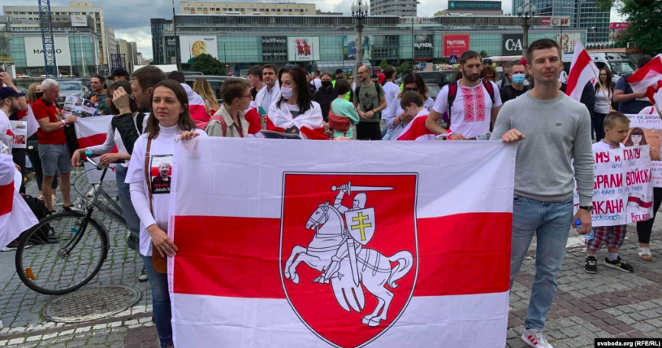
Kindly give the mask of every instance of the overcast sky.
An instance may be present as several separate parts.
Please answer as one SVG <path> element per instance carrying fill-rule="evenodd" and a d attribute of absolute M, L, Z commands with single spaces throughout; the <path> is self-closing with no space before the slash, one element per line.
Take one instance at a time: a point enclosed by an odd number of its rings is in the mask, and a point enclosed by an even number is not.
<path fill-rule="evenodd" d="M 137 42 L 138 51 L 142 53 L 145 58 L 152 58 L 151 37 L 149 22 L 150 18 L 172 18 L 172 0 L 88 0 L 93 3 L 93 7 L 103 7 L 105 24 L 115 29 L 116 37 L 129 41 Z M 347 0 L 302 0 L 297 2 L 315 3 L 319 10 L 349 13 L 349 9 L 353 1 Z M 419 0 L 418 15 L 427 17 L 442 9 L 446 9 L 448 0 Z M 37 0 L 1 0 L 2 5 L 16 5 L 37 4 Z M 504 0 L 501 5 L 504 13 L 511 14 L 512 0 Z M 66 6 L 70 1 L 51 0 L 51 6 Z M 612 10 L 612 21 L 620 21 L 616 13 Z M 265 2 L 285 2 L 283 1 L 261 1 Z M 180 0 L 175 0 L 178 8 Z"/>

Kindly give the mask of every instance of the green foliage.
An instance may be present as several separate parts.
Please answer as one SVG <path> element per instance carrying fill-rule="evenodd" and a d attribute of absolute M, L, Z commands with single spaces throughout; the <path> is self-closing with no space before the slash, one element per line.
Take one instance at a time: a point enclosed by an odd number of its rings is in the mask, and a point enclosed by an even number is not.
<path fill-rule="evenodd" d="M 389 65 L 387 61 L 384 59 L 380 62 L 380 66 L 382 70 L 382 71 L 386 69 Z"/>
<path fill-rule="evenodd" d="M 659 29 L 662 28 L 662 1 L 656 0 L 622 0 L 623 6 L 619 11 L 626 16 L 627 20 L 630 24 L 627 30 L 620 39 L 620 45 L 625 46 L 629 43 L 635 47 L 642 49 L 647 54 L 654 55 L 662 52 L 662 31 Z"/>
<path fill-rule="evenodd" d="M 224 64 L 219 61 L 208 54 L 200 54 L 192 61 L 191 68 L 192 70 L 201 72 L 206 75 L 225 75 L 226 73 Z"/>
<path fill-rule="evenodd" d="M 400 66 L 397 69 L 397 74 L 400 75 L 408 72 L 412 70 L 412 67 L 410 62 L 408 61 L 404 61 L 406 62 L 402 62 Z"/>
<path fill-rule="evenodd" d="M 480 54 L 480 56 L 484 58 L 488 57 L 488 55 L 487 51 L 483 50 L 481 50 L 479 54 Z"/>

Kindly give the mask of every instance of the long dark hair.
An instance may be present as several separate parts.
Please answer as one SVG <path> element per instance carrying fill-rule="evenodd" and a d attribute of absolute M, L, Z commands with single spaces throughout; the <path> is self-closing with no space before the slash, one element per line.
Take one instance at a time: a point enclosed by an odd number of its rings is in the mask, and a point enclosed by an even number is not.
<path fill-rule="evenodd" d="M 403 89 L 398 96 L 401 97 L 406 91 L 406 85 L 412 83 L 416 83 L 418 93 L 422 96 L 424 101 L 428 99 L 427 94 L 428 90 L 426 85 L 425 85 L 424 81 L 420 75 L 414 72 L 410 72 L 404 76 L 403 81 Z"/>
<path fill-rule="evenodd" d="M 164 87 L 172 90 L 184 110 L 179 116 L 177 123 L 177 125 L 181 130 L 188 131 L 196 129 L 196 126 L 193 120 L 191 119 L 188 107 L 188 98 L 186 92 L 179 82 L 169 79 L 161 81 L 154 86 L 154 91 L 158 87 Z M 158 135 L 160 130 L 158 119 L 152 115 L 148 119 L 146 129 L 149 135 L 147 136 L 151 139 L 155 139 Z"/>
<path fill-rule="evenodd" d="M 281 82 L 282 75 L 286 73 L 290 75 L 296 86 L 297 92 L 297 104 L 301 113 L 303 113 L 310 109 L 312 104 L 312 97 L 308 85 L 306 78 L 306 73 L 302 69 L 298 68 L 284 68 L 280 70 L 278 75 L 279 79 L 279 83 L 282 87 L 282 80 Z M 282 97 L 278 100 L 277 105 L 280 109 L 281 104 L 285 99 Z"/>
<path fill-rule="evenodd" d="M 608 96 L 611 97 L 613 93 L 614 89 L 614 84 L 612 78 L 612 73 L 609 68 L 606 67 L 606 66 L 598 70 L 600 75 L 603 71 L 605 71 L 607 75 L 606 80 L 606 84 L 603 84 L 600 78 L 598 78 L 598 84 L 599 88 L 606 89 L 608 92 Z"/>
<path fill-rule="evenodd" d="M 645 135 L 643 129 L 638 127 L 634 127 L 633 129 L 632 127 L 630 134 L 627 139 L 627 140 L 624 145 L 627 146 L 634 146 L 634 144 L 632 140 L 632 135 L 641 135 L 642 137 L 642 141 L 641 139 L 640 145 L 647 145 L 647 143 Z"/>
<path fill-rule="evenodd" d="M 124 80 L 120 80 L 111 84 L 107 91 L 107 95 L 106 104 L 108 105 L 111 115 L 119 115 L 119 111 L 112 101 L 114 91 L 121 87 L 125 90 L 126 93 L 130 96 L 132 93 L 130 82 Z M 130 105 L 131 113 L 137 112 L 137 105 L 134 99 L 130 98 Z"/>

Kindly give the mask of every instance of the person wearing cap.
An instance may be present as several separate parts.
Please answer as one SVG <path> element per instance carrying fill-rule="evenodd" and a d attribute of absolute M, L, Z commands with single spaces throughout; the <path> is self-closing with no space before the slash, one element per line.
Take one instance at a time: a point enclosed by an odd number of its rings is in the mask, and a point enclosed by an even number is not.
<path fill-rule="evenodd" d="M 21 110 L 21 106 L 19 100 L 20 97 L 24 96 L 24 94 L 17 92 L 14 88 L 10 87 L 0 87 L 0 135 L 4 136 L 8 136 L 13 138 L 13 134 L 10 121 L 9 116 Z"/>
<path fill-rule="evenodd" d="M 71 115 L 65 118 L 58 111 L 55 104 L 59 95 L 59 87 L 57 82 L 51 79 L 45 79 L 41 84 L 41 88 L 43 93 L 42 97 L 32 104 L 32 108 L 40 127 L 37 133 L 39 141 L 39 155 L 42 164 L 43 180 L 41 189 L 43 197 L 50 197 L 53 193 L 51 187 L 52 182 L 59 173 L 60 183 L 60 189 L 62 194 L 64 210 L 71 210 L 70 187 L 70 173 L 71 169 L 70 154 L 66 141 L 64 127 L 76 121 L 76 117 Z M 45 204 L 48 210 L 53 212 L 53 202 L 49 199 L 45 199 Z"/>

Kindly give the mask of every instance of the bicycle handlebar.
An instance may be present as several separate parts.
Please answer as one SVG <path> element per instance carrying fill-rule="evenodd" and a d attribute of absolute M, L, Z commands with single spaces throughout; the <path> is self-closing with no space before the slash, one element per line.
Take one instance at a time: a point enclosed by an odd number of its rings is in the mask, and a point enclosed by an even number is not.
<path fill-rule="evenodd" d="M 99 163 L 91 159 L 91 156 L 94 154 L 90 151 L 89 150 L 85 151 L 85 161 L 86 161 L 96 167 L 96 169 L 101 170 L 103 169 L 103 166 Z"/>

